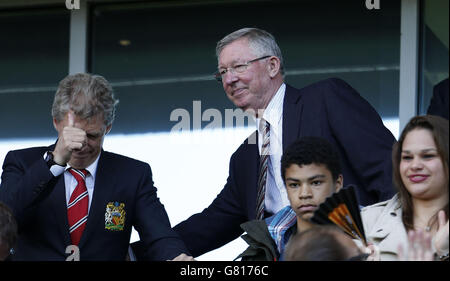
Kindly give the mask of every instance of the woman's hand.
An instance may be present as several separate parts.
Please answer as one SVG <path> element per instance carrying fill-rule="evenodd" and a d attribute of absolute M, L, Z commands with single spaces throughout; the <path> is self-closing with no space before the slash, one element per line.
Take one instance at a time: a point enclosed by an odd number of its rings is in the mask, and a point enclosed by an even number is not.
<path fill-rule="evenodd" d="M 432 246 L 431 239 L 432 239 L 431 235 L 427 232 L 420 230 L 414 231 L 412 230 L 408 232 L 408 248 L 405 254 L 401 244 L 399 244 L 398 249 L 398 260 L 405 261 L 433 261 L 434 259 Z"/>
<path fill-rule="evenodd" d="M 436 250 L 437 255 L 441 256 L 449 253 L 449 222 L 448 218 L 446 218 L 445 212 L 441 210 L 438 214 L 438 229 L 435 235 L 434 240 L 434 247 Z"/>

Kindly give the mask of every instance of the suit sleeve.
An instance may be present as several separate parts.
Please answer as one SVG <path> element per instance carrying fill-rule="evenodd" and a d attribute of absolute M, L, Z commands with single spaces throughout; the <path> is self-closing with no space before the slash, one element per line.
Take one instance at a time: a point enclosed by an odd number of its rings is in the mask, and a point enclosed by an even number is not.
<path fill-rule="evenodd" d="M 229 169 L 230 170 L 226 185 L 212 203 L 200 213 L 193 215 L 173 228 L 180 234 L 180 235 L 194 257 L 200 256 L 205 253 L 220 247 L 237 238 L 243 232 L 239 225 L 246 221 L 246 216 L 242 213 L 245 209 L 241 201 L 243 196 L 239 196 L 238 185 L 235 180 L 235 154 L 231 157 Z"/>
<path fill-rule="evenodd" d="M 12 151 L 7 154 L 4 160 L 1 185 L 0 186 L 0 199 L 12 209 L 20 227 L 25 224 L 27 220 L 33 216 L 33 210 L 41 200 L 48 195 L 55 185 L 55 180 L 43 158 L 40 158 L 29 166 L 25 164 L 21 158 L 16 156 L 16 152 Z"/>
<path fill-rule="evenodd" d="M 175 231 L 171 227 L 169 219 L 167 214 L 157 195 L 157 189 L 153 186 L 152 173 L 149 165 L 145 163 L 145 166 L 137 193 L 136 197 L 137 199 L 135 207 L 136 219 L 134 225 L 139 234 L 145 250 L 146 259 L 151 260 L 157 260 L 161 261 L 170 260 L 182 253 L 190 254 L 183 242 Z"/>
<path fill-rule="evenodd" d="M 392 185 L 392 173 L 391 152 L 395 139 L 391 132 L 384 126 L 380 117 L 373 107 L 365 100 L 351 87 L 345 82 L 339 79 L 330 79 L 329 89 L 323 91 L 327 114 L 327 119 L 333 135 L 344 154 L 340 157 L 345 157 L 351 168 L 358 177 L 363 186 L 359 186 L 359 188 L 364 188 L 368 194 L 375 194 L 378 202 L 389 199 L 393 196 L 395 192 Z M 376 202 L 359 202 L 365 205 Z"/>

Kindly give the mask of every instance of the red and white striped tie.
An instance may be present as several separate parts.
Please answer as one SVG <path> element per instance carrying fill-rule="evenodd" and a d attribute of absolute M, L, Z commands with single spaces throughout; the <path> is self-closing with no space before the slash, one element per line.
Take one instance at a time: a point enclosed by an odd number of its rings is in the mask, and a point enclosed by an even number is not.
<path fill-rule="evenodd" d="M 69 227 L 69 230 L 73 246 L 74 245 L 78 245 L 80 241 L 81 237 L 86 225 L 88 214 L 88 209 L 89 199 L 85 181 L 86 176 L 89 172 L 85 169 L 79 170 L 71 168 L 69 171 L 75 178 L 77 181 L 77 185 L 75 189 L 72 193 L 67 207 Z"/>

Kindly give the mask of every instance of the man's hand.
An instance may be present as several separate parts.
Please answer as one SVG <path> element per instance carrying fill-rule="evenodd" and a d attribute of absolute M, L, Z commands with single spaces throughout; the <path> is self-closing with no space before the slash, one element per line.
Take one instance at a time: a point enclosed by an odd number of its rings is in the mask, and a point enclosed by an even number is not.
<path fill-rule="evenodd" d="M 81 129 L 75 127 L 75 117 L 73 112 L 69 110 L 68 115 L 68 121 L 67 126 L 65 126 L 60 134 L 55 148 L 53 153 L 54 157 L 54 161 L 58 164 L 65 166 L 70 160 L 73 151 L 79 150 L 83 148 L 83 146 L 87 144 L 87 136 L 85 131 Z"/>
<path fill-rule="evenodd" d="M 183 253 L 181 254 L 180 255 L 176 257 L 172 260 L 170 261 L 197 261 L 191 256 L 189 256 Z"/>

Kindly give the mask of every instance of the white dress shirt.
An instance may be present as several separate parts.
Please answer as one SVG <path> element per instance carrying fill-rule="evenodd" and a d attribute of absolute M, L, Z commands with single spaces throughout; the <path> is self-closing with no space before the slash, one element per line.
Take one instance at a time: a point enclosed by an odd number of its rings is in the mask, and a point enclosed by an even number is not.
<path fill-rule="evenodd" d="M 50 170 L 52 174 L 56 177 L 64 173 L 65 189 L 66 201 L 66 205 L 68 205 L 71 195 L 75 189 L 78 184 L 76 178 L 67 170 L 72 167 L 70 165 L 66 165 L 66 167 L 59 166 L 55 165 Z M 98 162 L 100 155 L 99 154 L 95 161 L 85 169 L 89 171 L 89 173 L 86 177 L 86 186 L 88 193 L 89 204 L 88 207 L 88 212 L 89 212 L 92 200 L 94 189 L 95 179 Z"/>
<path fill-rule="evenodd" d="M 283 152 L 282 147 L 282 138 L 283 104 L 286 86 L 284 82 L 269 103 L 263 114 L 263 119 L 270 123 L 270 160 L 268 164 L 268 170 L 266 183 L 265 200 L 265 210 L 271 213 L 276 213 L 283 208 L 290 204 L 287 195 L 286 189 L 283 181 L 281 177 L 281 157 Z M 262 132 L 261 134 L 258 129 L 258 142 L 259 153 L 261 154 L 263 140 Z M 256 121 L 257 129 L 259 126 L 261 119 L 257 117 Z"/>

